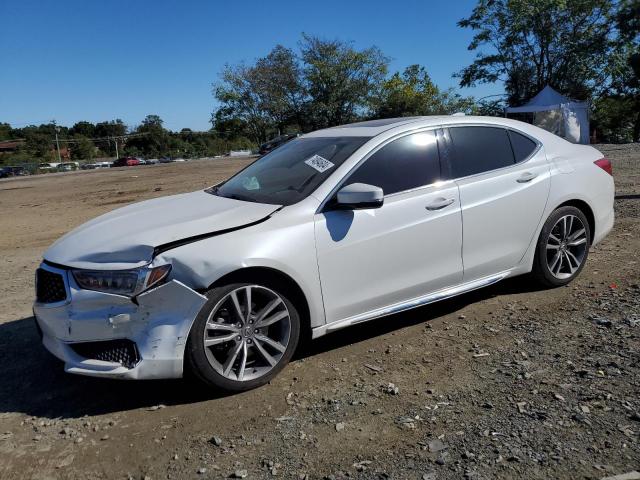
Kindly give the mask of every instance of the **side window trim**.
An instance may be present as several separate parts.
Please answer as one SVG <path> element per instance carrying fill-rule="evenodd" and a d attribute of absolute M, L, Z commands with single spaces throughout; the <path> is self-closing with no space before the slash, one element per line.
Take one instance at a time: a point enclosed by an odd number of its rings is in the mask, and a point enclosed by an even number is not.
<path fill-rule="evenodd" d="M 449 131 L 452 128 L 458 128 L 471 126 L 476 127 L 501 128 L 507 131 L 507 135 L 512 152 L 514 156 L 514 164 L 465 176 L 461 177 L 453 177 L 453 169 L 451 165 L 449 171 L 452 175 L 449 179 L 455 181 L 471 178 L 489 173 L 496 172 L 512 168 L 528 162 L 539 152 L 542 147 L 542 143 L 536 139 L 525 133 L 512 127 L 498 124 L 484 124 L 468 123 L 470 124 L 449 125 L 442 127 L 450 145 L 452 145 L 452 143 Z M 523 160 L 519 161 L 515 161 L 516 159 L 509 133 L 509 130 L 524 136 L 532 141 L 536 144 L 536 148 L 532 151 L 530 155 Z M 456 161 L 454 157 L 452 161 Z"/>
<path fill-rule="evenodd" d="M 442 129 L 441 125 L 433 125 L 426 127 L 420 127 L 413 130 L 402 132 L 397 135 L 386 140 L 379 144 L 370 151 L 355 165 L 347 172 L 326 197 L 316 211 L 317 214 L 323 212 L 326 205 L 332 199 L 339 189 L 346 185 L 346 182 L 351 175 L 372 156 L 385 146 L 396 140 L 413 134 L 431 131 L 433 131 L 437 142 L 438 138 L 437 130 Z M 384 195 L 384 199 L 431 187 L 438 182 L 413 188 L 402 191 Z M 443 171 L 442 161 L 438 147 L 436 150 L 438 155 L 438 160 L 441 176 Z"/>

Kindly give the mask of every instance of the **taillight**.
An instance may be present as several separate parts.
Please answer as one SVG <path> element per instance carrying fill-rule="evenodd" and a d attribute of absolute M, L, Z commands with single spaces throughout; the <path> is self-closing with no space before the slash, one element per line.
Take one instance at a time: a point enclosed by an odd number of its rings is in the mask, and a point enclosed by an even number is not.
<path fill-rule="evenodd" d="M 612 165 L 610 161 L 606 158 L 602 158 L 602 159 L 597 160 L 593 163 L 605 171 L 610 175 L 613 175 L 612 170 Z"/>

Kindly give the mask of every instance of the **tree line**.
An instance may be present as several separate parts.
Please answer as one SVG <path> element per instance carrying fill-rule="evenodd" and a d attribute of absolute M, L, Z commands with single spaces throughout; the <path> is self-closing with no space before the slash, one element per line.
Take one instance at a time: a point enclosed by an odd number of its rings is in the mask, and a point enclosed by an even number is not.
<path fill-rule="evenodd" d="M 414 64 L 399 72 L 389 72 L 390 59 L 376 46 L 357 50 L 351 43 L 303 34 L 296 50 L 278 44 L 265 56 L 250 64 L 226 65 L 214 87 L 214 95 L 220 105 L 212 114 L 213 130 L 237 132 L 259 143 L 279 132 L 308 131 L 366 119 L 400 116 L 447 114 L 458 112 L 486 115 L 501 115 L 505 105 L 518 106 L 524 104 L 547 85 L 576 100 L 589 100 L 592 105 L 592 125 L 601 141 L 640 141 L 640 0 L 479 0 L 470 15 L 457 23 L 459 27 L 472 30 L 474 35 L 468 49 L 477 53 L 474 62 L 454 74 L 462 88 L 485 83 L 501 83 L 506 93 L 502 100 L 484 101 L 462 96 L 453 89 L 442 90 L 433 83 L 425 66 Z"/>
<path fill-rule="evenodd" d="M 97 158 L 112 158 L 116 156 L 141 156 L 146 158 L 177 157 L 191 158 L 223 154 L 231 150 L 253 148 L 254 144 L 247 138 L 240 134 L 228 135 L 217 131 L 198 132 L 187 128 L 175 133 L 164 128 L 162 119 L 157 115 L 147 115 L 140 125 L 129 129 L 121 119 L 95 123 L 84 121 L 76 122 L 72 127 L 58 126 L 52 123 L 13 129 L 9 123 L 0 123 L 0 141 L 15 140 L 20 141 L 15 152 L 0 155 L 0 163 L 6 164 L 32 162 L 53 162 L 57 160 L 57 149 L 55 138 L 57 130 L 59 146 L 65 157 L 75 161 L 80 160 L 90 161 Z"/>

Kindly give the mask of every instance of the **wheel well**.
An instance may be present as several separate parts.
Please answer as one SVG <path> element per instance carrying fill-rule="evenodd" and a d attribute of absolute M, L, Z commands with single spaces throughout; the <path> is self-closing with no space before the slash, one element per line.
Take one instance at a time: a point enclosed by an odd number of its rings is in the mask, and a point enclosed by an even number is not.
<path fill-rule="evenodd" d="M 575 199 L 565 202 L 556 208 L 560 208 L 566 206 L 572 206 L 581 210 L 586 217 L 589 225 L 590 233 L 590 242 L 592 244 L 595 233 L 595 220 L 593 212 L 590 206 L 584 201 Z"/>
<path fill-rule="evenodd" d="M 310 338 L 311 333 L 310 326 L 310 312 L 308 303 L 306 297 L 296 281 L 286 274 L 278 270 L 267 267 L 249 267 L 231 272 L 216 280 L 209 288 L 237 282 L 248 282 L 263 281 L 269 284 L 276 283 L 284 289 L 284 292 L 297 308 L 301 318 L 301 332 L 302 336 Z"/>

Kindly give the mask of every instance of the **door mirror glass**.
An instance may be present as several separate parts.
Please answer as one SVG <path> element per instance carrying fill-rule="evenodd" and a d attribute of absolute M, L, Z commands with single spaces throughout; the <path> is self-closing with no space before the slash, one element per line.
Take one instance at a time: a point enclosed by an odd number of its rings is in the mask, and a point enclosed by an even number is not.
<path fill-rule="evenodd" d="M 364 209 L 378 208 L 382 206 L 384 201 L 384 191 L 379 187 L 362 183 L 353 183 L 342 188 L 337 192 L 336 199 L 333 205 L 334 208 L 347 210 Z"/>

